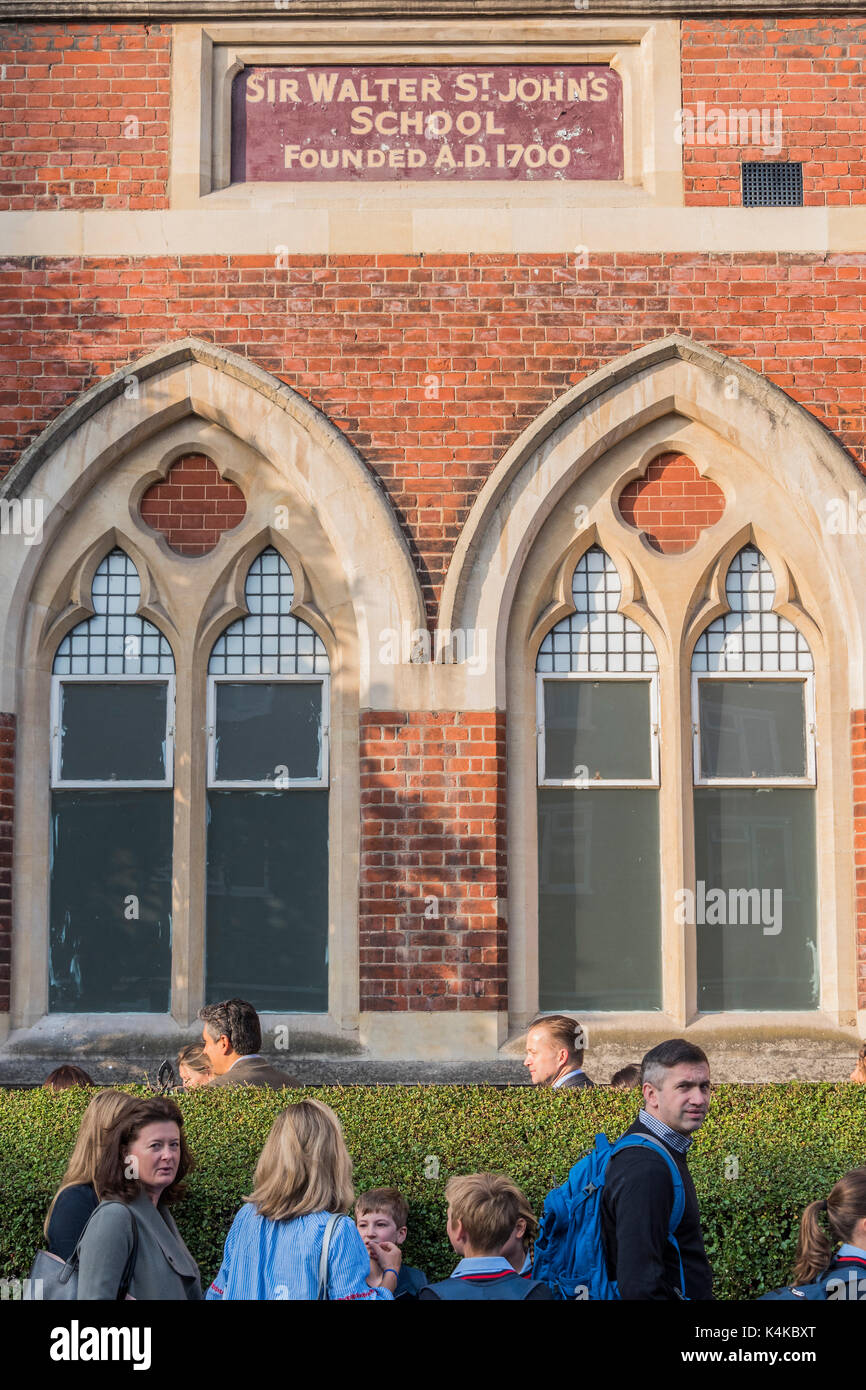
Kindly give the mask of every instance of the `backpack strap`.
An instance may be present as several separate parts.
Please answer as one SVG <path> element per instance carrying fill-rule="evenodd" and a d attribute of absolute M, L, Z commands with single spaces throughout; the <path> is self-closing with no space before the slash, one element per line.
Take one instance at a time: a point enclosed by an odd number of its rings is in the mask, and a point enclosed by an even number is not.
<path fill-rule="evenodd" d="M 345 1219 L 344 1214 L 330 1214 L 324 1230 L 318 1275 L 318 1283 L 317 1300 L 328 1300 L 328 1271 L 329 1251 L 332 1237 L 337 1224 Z"/>
<path fill-rule="evenodd" d="M 611 1153 L 611 1158 L 622 1149 L 638 1147 L 650 1147 L 658 1152 L 666 1162 L 672 1179 L 674 1198 L 668 1228 L 667 1238 L 675 1249 L 679 1264 L 680 1286 L 680 1295 L 686 1302 L 685 1283 L 681 1253 L 675 1236 L 675 1232 L 683 1218 L 685 1207 L 685 1190 L 681 1175 L 674 1159 L 665 1146 L 658 1140 L 648 1135 L 633 1134 L 624 1136 L 614 1144 Z"/>
<path fill-rule="evenodd" d="M 122 1275 L 117 1297 L 118 1301 L 126 1300 L 134 1274 L 139 1242 L 138 1227 L 135 1214 L 129 1206 L 128 1208 L 132 1223 L 132 1246 Z"/>

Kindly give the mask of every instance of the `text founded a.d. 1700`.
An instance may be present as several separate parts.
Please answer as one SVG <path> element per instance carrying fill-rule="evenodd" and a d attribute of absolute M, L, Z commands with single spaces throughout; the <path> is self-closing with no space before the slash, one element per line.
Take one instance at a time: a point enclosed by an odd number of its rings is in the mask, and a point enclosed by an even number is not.
<path fill-rule="evenodd" d="M 235 77 L 232 94 L 232 182 L 383 179 L 520 180 L 609 180 L 623 178 L 622 81 L 609 66 L 494 66 L 486 67 L 247 67 Z"/>

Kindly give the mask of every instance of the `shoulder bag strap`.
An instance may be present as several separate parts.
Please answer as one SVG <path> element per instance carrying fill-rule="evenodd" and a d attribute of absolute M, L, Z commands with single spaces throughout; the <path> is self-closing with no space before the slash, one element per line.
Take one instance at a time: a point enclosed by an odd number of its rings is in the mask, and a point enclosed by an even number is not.
<path fill-rule="evenodd" d="M 138 1250 L 139 1241 L 137 1220 L 133 1211 L 128 1208 L 132 1223 L 132 1246 L 124 1268 L 117 1296 L 118 1302 L 126 1299 L 134 1274 Z"/>
<path fill-rule="evenodd" d="M 323 1236 L 323 1240 L 318 1273 L 318 1283 L 317 1300 L 328 1300 L 328 1270 L 329 1252 L 332 1236 L 337 1224 L 345 1218 L 342 1214 L 333 1214 L 328 1217 Z"/>
<path fill-rule="evenodd" d="M 134 1273 L 138 1249 L 138 1228 L 135 1215 L 127 1205 L 132 1223 L 132 1246 L 126 1262 L 121 1280 L 117 1297 L 118 1301 L 126 1298 Z M 89 1225 L 102 1205 L 100 1202 L 90 1216 L 82 1231 L 74 1250 L 60 1276 L 60 1281 L 64 1283 L 77 1271 L 80 1260 L 80 1248 Z M 122 1206 L 127 1203 L 117 1203 Z"/>

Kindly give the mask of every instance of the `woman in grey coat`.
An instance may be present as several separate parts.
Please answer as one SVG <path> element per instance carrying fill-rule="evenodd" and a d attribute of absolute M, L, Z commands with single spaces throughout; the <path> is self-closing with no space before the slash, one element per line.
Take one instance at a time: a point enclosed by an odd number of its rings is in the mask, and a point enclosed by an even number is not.
<path fill-rule="evenodd" d="M 138 1101 L 121 1116 L 108 1134 L 95 1184 L 104 1198 L 88 1223 L 79 1251 L 78 1297 L 82 1300 L 117 1300 L 137 1230 L 138 1246 L 127 1295 L 138 1300 L 202 1300 L 199 1269 L 188 1250 L 169 1211 L 169 1205 L 183 1195 L 182 1180 L 193 1164 L 183 1136 L 183 1115 L 175 1103 L 164 1097 Z"/>

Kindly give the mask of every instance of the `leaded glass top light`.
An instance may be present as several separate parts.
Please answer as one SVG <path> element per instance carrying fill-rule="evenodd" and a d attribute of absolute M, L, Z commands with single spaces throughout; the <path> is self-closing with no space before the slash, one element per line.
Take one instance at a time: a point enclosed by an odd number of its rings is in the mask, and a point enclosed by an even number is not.
<path fill-rule="evenodd" d="M 116 547 L 104 558 L 94 575 L 91 598 L 95 611 L 93 616 L 79 623 L 64 637 L 57 650 L 53 665 L 54 675 L 130 676 L 174 674 L 175 667 L 170 644 L 153 623 L 136 614 L 141 598 L 140 579 L 134 563 L 122 549 Z"/>
<path fill-rule="evenodd" d="M 581 673 L 655 673 L 658 669 L 657 656 L 649 636 L 631 619 L 618 611 L 622 590 L 620 576 L 610 557 L 599 546 L 593 546 L 582 558 L 574 571 L 572 591 L 576 612 L 555 625 L 542 641 L 535 667 L 538 673 L 576 672 Z"/>
<path fill-rule="evenodd" d="M 726 595 L 731 610 L 713 621 L 698 638 L 693 655 L 692 671 L 696 673 L 755 672 L 765 673 L 788 672 L 811 672 L 814 668 L 808 641 L 789 620 L 774 612 L 775 582 L 771 568 L 765 557 L 755 546 L 749 545 L 740 550 L 733 558 L 726 577 Z"/>
<path fill-rule="evenodd" d="M 253 561 L 248 573 L 245 588 L 245 598 L 249 611 L 248 615 L 233 622 L 215 642 L 208 666 L 209 675 L 282 675 L 327 674 L 329 670 L 327 651 L 321 639 L 308 624 L 289 614 L 295 593 L 290 566 L 273 547 L 268 547 Z"/>

